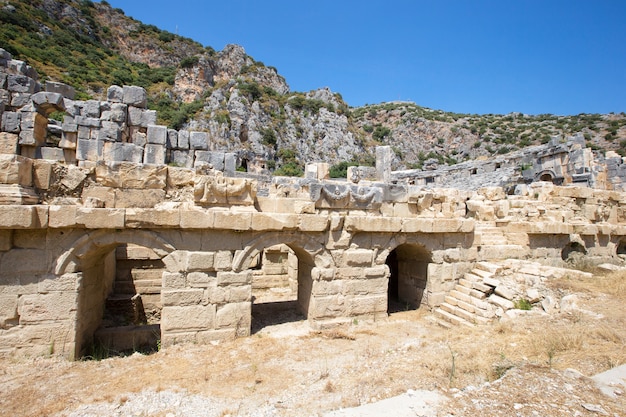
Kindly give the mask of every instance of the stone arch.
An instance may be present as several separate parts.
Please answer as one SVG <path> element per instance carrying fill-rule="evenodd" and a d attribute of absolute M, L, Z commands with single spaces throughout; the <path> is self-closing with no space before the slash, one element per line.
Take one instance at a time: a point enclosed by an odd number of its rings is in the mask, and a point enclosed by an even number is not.
<path fill-rule="evenodd" d="M 394 235 L 376 257 L 375 264 L 385 264 L 389 268 L 388 299 L 388 312 L 409 308 L 416 309 L 420 307 L 426 298 L 427 292 L 429 266 L 432 262 L 432 252 L 427 246 L 419 241 L 419 237 L 413 237 L 409 238 L 405 235 Z"/>
<path fill-rule="evenodd" d="M 282 244 L 287 246 L 294 253 L 297 260 L 297 277 L 296 292 L 290 308 L 307 318 L 309 317 L 309 309 L 313 285 L 313 274 L 317 265 L 325 263 L 322 255 L 324 248 L 322 244 L 310 236 L 302 233 L 288 232 L 272 232 L 257 236 L 245 245 L 244 249 L 236 253 L 233 262 L 233 270 L 237 272 L 250 268 L 255 258 L 263 253 L 265 249 Z M 258 310 L 256 316 L 260 316 L 273 313 L 263 312 Z M 257 305 L 253 303 L 253 322 L 255 318 L 254 311 Z M 252 323 L 253 327 L 257 327 L 257 323 Z"/>
<path fill-rule="evenodd" d="M 76 240 L 72 248 L 59 256 L 56 261 L 54 268 L 55 273 L 58 277 L 68 273 L 77 273 L 80 277 L 77 289 L 76 321 L 74 325 L 74 351 L 72 356 L 77 358 L 83 355 L 87 347 L 93 342 L 95 333 L 101 326 L 107 298 L 113 289 L 116 278 L 116 248 L 125 245 L 133 245 L 148 248 L 161 259 L 174 250 L 173 246 L 168 243 L 154 232 L 137 230 L 97 230 L 88 233 Z"/>
<path fill-rule="evenodd" d="M 626 257 L 626 239 L 621 239 L 616 246 L 616 254 L 617 256 Z"/>
<path fill-rule="evenodd" d="M 544 170 L 537 174 L 535 178 L 538 181 L 554 182 L 556 175 L 553 171 L 549 170 Z"/>
<path fill-rule="evenodd" d="M 325 259 L 321 256 L 325 249 L 322 243 L 316 240 L 312 237 L 304 233 L 286 232 L 273 232 L 269 233 L 265 233 L 253 239 L 245 245 L 244 249 L 236 253 L 233 262 L 233 271 L 240 272 L 248 267 L 253 258 L 257 256 L 264 248 L 283 243 L 290 247 L 299 257 L 301 255 L 309 258 L 311 262 L 319 266 L 327 267 Z"/>
<path fill-rule="evenodd" d="M 176 249 L 154 232 L 139 230 L 128 230 L 118 231 L 101 229 L 93 232 L 89 232 L 75 241 L 71 248 L 58 257 L 54 266 L 54 273 L 59 276 L 65 273 L 80 272 L 83 261 L 105 252 L 118 245 L 125 244 L 135 244 L 153 249 L 157 254 L 163 258 Z"/>
<path fill-rule="evenodd" d="M 563 261 L 574 261 L 583 256 L 587 254 L 586 248 L 582 242 L 575 241 L 571 241 L 562 249 L 561 253 L 561 257 Z"/>

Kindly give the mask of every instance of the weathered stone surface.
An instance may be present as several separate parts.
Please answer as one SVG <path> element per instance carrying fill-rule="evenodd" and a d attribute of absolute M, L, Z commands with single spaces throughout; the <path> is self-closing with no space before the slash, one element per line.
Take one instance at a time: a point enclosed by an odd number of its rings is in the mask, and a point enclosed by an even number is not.
<path fill-rule="evenodd" d="M 24 186 L 32 186 L 32 160 L 20 156 L 7 154 L 0 154 L 0 183 L 5 184 L 18 184 Z"/>
<path fill-rule="evenodd" d="M 123 86 L 123 103 L 132 106 L 139 108 L 145 108 L 147 104 L 147 93 L 145 89 L 141 87 L 133 86 Z"/>
<path fill-rule="evenodd" d="M 96 208 L 78 208 L 76 212 L 76 225 L 91 229 L 120 229 L 124 228 L 125 220 L 125 211 L 122 209 Z"/>
<path fill-rule="evenodd" d="M 167 173 L 167 166 L 140 165 L 122 162 L 120 163 L 108 163 L 110 164 L 101 163 L 96 166 L 96 179 L 101 185 L 119 188 L 148 189 L 164 189 L 166 185 Z"/>
<path fill-rule="evenodd" d="M 165 191 L 158 189 L 115 189 L 115 208 L 133 208 L 144 209 L 153 207 L 162 202 L 165 196 Z M 171 214 L 163 218 L 163 220 L 169 219 L 173 221 L 174 215 L 177 219 L 179 214 Z"/>

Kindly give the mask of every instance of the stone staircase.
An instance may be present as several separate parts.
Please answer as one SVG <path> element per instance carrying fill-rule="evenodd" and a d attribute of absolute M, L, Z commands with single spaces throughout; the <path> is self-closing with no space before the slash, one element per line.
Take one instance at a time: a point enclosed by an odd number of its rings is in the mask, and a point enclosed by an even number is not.
<path fill-rule="evenodd" d="M 473 326 L 477 324 L 488 324 L 495 316 L 495 309 L 497 304 L 502 301 L 509 303 L 511 302 L 493 293 L 500 282 L 491 278 L 501 270 L 501 266 L 486 262 L 477 262 L 473 270 L 465 274 L 452 291 L 445 297 L 445 301 L 434 312 L 440 324 L 449 328 L 451 324 Z"/>

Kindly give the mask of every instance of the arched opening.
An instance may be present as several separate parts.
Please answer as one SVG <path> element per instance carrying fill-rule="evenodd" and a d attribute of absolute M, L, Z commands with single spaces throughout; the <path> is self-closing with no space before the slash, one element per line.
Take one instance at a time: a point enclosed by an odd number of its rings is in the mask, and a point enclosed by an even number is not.
<path fill-rule="evenodd" d="M 132 234 L 123 232 L 113 233 L 95 233 L 76 242 L 72 250 L 58 259 L 56 269 L 58 273 L 74 271 L 82 275 L 78 292 L 77 320 L 75 326 L 75 340 L 74 357 L 86 357 L 99 358 L 137 351 L 147 352 L 156 351 L 161 337 L 160 329 L 161 309 L 161 286 L 164 267 L 162 259 L 171 249 L 167 244 L 151 233 L 136 232 Z"/>
<path fill-rule="evenodd" d="M 428 264 L 432 261 L 430 253 L 421 245 L 413 244 L 402 244 L 389 253 L 386 263 L 390 270 L 389 284 L 388 289 L 388 313 L 420 308 L 425 296 L 428 277 Z"/>
<path fill-rule="evenodd" d="M 585 256 L 587 252 L 584 246 L 578 242 L 571 242 L 562 249 L 561 253 L 561 257 L 563 261 L 570 262 L 575 262 L 579 261 L 581 257 Z"/>
<path fill-rule="evenodd" d="M 268 326 L 304 320 L 307 318 L 312 286 L 311 271 L 315 265 L 310 255 L 300 248 L 286 244 L 278 244 L 265 248 L 252 258 L 249 268 L 253 270 L 252 295 L 252 312 L 251 333 L 256 333 Z"/>
<path fill-rule="evenodd" d="M 539 180 L 541 181 L 552 182 L 553 180 L 553 178 L 551 174 L 549 173 L 544 173 L 540 176 Z"/>
<path fill-rule="evenodd" d="M 616 255 L 622 258 L 626 258 L 626 240 L 621 240 L 618 244 L 616 250 Z"/>

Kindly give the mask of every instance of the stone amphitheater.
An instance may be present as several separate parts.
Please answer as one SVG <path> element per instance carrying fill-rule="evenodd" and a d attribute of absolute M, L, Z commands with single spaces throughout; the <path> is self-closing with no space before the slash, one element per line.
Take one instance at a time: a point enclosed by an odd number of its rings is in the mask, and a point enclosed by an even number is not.
<path fill-rule="evenodd" d="M 622 264 L 626 248 L 626 195 L 621 185 L 626 176 L 623 161 L 617 154 L 595 155 L 578 136 L 483 161 L 473 161 L 433 171 L 390 171 L 391 148 L 376 149 L 376 167 L 351 167 L 345 180 L 329 180 L 327 163 L 308 162 L 304 178 L 272 177 L 265 168 L 264 158 L 218 151 L 207 132 L 177 131 L 156 124 L 156 112 L 146 109 L 146 90 L 136 86 L 110 86 L 106 101 L 77 101 L 70 86 L 52 82 L 40 83 L 34 69 L 0 49 L 0 352 L 5 355 L 35 355 L 53 351 L 72 359 L 80 357 L 98 344 L 122 350 L 148 345 L 168 346 L 183 342 L 204 343 L 250 335 L 256 321 L 255 306 L 265 302 L 291 306 L 317 330 L 360 320 L 380 320 L 397 308 L 431 309 L 443 325 L 473 325 L 488 322 L 506 313 L 519 301 L 541 302 L 545 309 L 551 308 L 550 298 L 539 294 L 534 284 L 564 273 L 563 267 L 572 262 Z M 514 272 L 517 281 L 505 279 Z"/>

